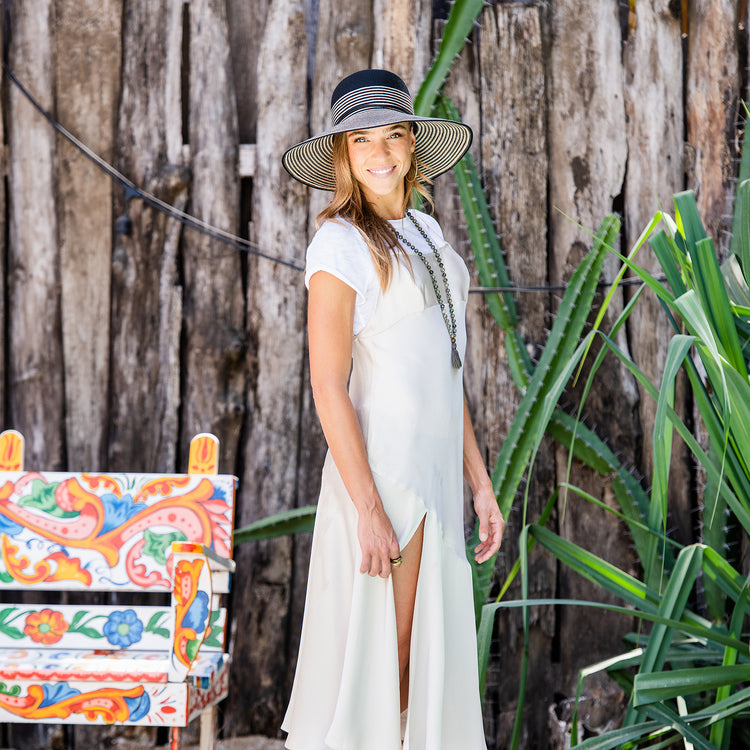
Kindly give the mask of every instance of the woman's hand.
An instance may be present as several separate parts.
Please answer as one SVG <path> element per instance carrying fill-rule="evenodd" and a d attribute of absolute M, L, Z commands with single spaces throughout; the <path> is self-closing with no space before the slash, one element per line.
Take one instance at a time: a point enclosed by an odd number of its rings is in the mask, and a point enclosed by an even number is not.
<path fill-rule="evenodd" d="M 475 559 L 478 563 L 482 563 L 491 558 L 498 550 L 501 544 L 505 523 L 493 492 L 491 486 L 478 491 L 474 495 L 474 507 L 479 520 L 479 533 L 480 543 L 474 548 Z"/>
<path fill-rule="evenodd" d="M 498 550 L 501 543 L 505 522 L 498 506 L 491 481 L 478 448 L 467 405 L 464 400 L 464 475 L 472 490 L 475 511 L 479 520 L 479 534 L 480 542 L 474 549 L 476 562 L 482 563 L 491 558 Z"/>
<path fill-rule="evenodd" d="M 399 557 L 400 553 L 398 540 L 391 523 L 381 505 L 359 510 L 358 533 L 358 538 L 362 554 L 362 562 L 359 572 L 368 574 L 372 577 L 379 576 L 387 578 L 391 571 L 391 561 Z"/>

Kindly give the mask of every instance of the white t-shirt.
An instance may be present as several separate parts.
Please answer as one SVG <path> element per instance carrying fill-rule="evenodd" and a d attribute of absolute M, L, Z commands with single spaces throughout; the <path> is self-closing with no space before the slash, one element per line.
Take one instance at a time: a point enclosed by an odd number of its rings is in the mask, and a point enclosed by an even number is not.
<path fill-rule="evenodd" d="M 380 284 L 370 251 L 358 230 L 343 218 L 335 221 L 328 220 L 318 229 L 307 249 L 305 273 L 305 285 L 309 288 L 309 280 L 317 271 L 326 271 L 350 286 L 356 293 L 353 334 L 357 335 L 366 326 L 375 310 L 381 290 Z M 426 241 L 408 218 L 389 221 L 396 230 L 425 254 L 432 252 Z M 433 217 L 414 209 L 409 209 L 438 249 L 445 243 L 440 226 Z M 413 262 L 421 262 L 407 245 L 404 250 L 413 258 Z"/>

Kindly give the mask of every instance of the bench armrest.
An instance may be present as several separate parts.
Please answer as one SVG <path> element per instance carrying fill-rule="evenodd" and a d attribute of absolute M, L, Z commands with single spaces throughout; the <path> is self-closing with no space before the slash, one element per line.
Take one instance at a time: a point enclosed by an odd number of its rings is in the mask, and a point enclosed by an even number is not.
<path fill-rule="evenodd" d="M 231 573 L 235 572 L 236 564 L 232 559 L 221 556 L 208 547 L 199 543 L 185 542 L 173 542 L 171 546 L 172 552 L 185 553 L 197 553 L 207 558 L 211 561 L 212 569 L 216 567 L 220 567 Z"/>
<path fill-rule="evenodd" d="M 228 592 L 231 574 L 235 568 L 234 561 L 220 556 L 201 544 L 180 542 L 173 542 L 172 547 L 173 585 L 172 596 L 172 606 L 174 617 L 174 626 L 170 659 L 169 682 L 181 682 L 185 680 L 209 631 L 212 610 L 218 600 L 217 594 Z"/>

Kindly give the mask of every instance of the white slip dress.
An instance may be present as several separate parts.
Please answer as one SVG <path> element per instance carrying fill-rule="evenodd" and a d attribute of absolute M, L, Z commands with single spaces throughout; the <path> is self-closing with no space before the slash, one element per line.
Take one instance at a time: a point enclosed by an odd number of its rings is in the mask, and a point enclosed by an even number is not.
<path fill-rule="evenodd" d="M 466 558 L 463 528 L 463 402 L 462 369 L 452 368 L 449 336 L 427 269 L 417 256 L 410 253 L 412 272 L 401 258 L 387 290 L 379 296 L 370 320 L 354 338 L 350 395 L 361 425 L 376 485 L 402 549 L 425 518 L 423 547 L 415 604 L 410 650 L 408 712 L 403 746 L 401 742 L 397 640 L 392 580 L 360 574 L 361 553 L 357 537 L 357 513 L 329 453 L 325 461 L 313 539 L 303 625 L 293 690 L 282 728 L 288 732 L 286 747 L 292 750 L 470 750 L 486 750 L 479 693 L 476 642 L 470 567 Z M 463 261 L 442 238 L 433 237 L 446 267 L 457 324 L 457 347 L 463 361 L 466 346 L 465 313 L 470 278 Z M 444 301 L 445 293 L 435 257 L 422 238 L 409 234 L 434 269 Z"/>

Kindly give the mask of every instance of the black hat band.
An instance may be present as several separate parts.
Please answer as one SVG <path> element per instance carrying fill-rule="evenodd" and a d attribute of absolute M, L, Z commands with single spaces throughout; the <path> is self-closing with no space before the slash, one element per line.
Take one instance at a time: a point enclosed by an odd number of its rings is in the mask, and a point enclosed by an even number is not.
<path fill-rule="evenodd" d="M 343 121 L 359 111 L 374 109 L 389 109 L 413 116 L 413 104 L 409 95 L 390 87 L 375 86 L 361 88 L 342 95 L 331 107 L 331 116 L 334 127 L 338 125 Z"/>

